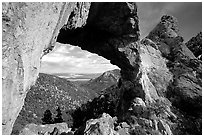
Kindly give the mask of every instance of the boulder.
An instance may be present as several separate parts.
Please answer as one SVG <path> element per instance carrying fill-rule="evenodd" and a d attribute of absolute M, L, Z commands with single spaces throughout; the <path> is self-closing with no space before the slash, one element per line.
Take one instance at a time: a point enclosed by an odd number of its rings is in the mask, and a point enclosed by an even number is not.
<path fill-rule="evenodd" d="M 97 119 L 91 119 L 86 122 L 86 126 L 84 132 L 85 135 L 115 135 L 119 134 L 114 130 L 114 122 L 112 118 L 109 114 L 103 113 L 101 117 Z"/>
<path fill-rule="evenodd" d="M 66 133 L 71 131 L 71 129 L 67 127 L 67 124 L 65 123 L 50 124 L 44 125 L 37 125 L 32 123 L 27 125 L 19 132 L 19 135 L 58 135 L 65 132 Z"/>
<path fill-rule="evenodd" d="M 121 128 L 117 131 L 119 135 L 129 135 L 129 129 L 127 128 Z"/>
<path fill-rule="evenodd" d="M 121 124 L 120 122 L 117 128 L 116 126 L 118 134 L 121 135 L 129 135 L 130 124 L 129 126 L 126 122 L 122 122 Z"/>
<path fill-rule="evenodd" d="M 129 125 L 125 122 L 123 122 L 119 124 L 122 126 L 120 127 L 125 128 L 129 128 L 131 126 Z"/>
<path fill-rule="evenodd" d="M 140 115 L 141 114 L 146 110 L 146 106 L 143 100 L 142 99 L 137 97 L 138 98 L 136 98 L 133 100 L 132 105 L 133 113 L 137 114 L 135 115 Z"/>

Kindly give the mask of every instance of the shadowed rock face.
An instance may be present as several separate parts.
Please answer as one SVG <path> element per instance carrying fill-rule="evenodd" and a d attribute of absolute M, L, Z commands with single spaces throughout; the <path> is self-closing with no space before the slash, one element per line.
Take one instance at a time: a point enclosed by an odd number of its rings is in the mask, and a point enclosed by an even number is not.
<path fill-rule="evenodd" d="M 202 52 L 202 32 L 199 33 L 194 37 L 189 40 L 186 44 L 187 47 L 193 52 L 195 56 L 201 60 L 202 60 L 202 56 L 201 58 Z"/>
<path fill-rule="evenodd" d="M 137 13 L 137 9 L 135 4 L 125 3 L 92 3 L 90 9 L 89 14 L 86 25 L 82 27 L 72 28 L 68 25 L 63 27 L 60 31 L 57 41 L 61 43 L 68 43 L 79 46 L 83 49 L 95 53 L 104 57 L 110 60 L 112 64 L 118 65 L 120 68 L 124 67 L 128 69 L 134 69 L 134 64 L 130 64 L 125 54 L 132 51 L 131 49 L 125 49 L 126 46 L 138 40 L 139 34 Z M 72 16 L 72 20 L 76 20 L 77 16 Z M 135 45 L 129 45 L 134 47 Z"/>

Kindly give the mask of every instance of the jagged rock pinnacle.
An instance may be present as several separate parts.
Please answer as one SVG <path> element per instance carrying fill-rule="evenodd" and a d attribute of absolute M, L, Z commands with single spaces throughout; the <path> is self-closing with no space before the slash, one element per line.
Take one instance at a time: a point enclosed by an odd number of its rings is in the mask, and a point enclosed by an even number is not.
<path fill-rule="evenodd" d="M 169 38 L 174 38 L 178 36 L 179 36 L 179 31 L 177 23 L 177 19 L 175 17 L 167 15 L 163 15 L 161 18 L 161 20 L 156 26 L 149 34 L 147 37 L 148 38 L 154 41 L 155 42 L 159 42 Z"/>

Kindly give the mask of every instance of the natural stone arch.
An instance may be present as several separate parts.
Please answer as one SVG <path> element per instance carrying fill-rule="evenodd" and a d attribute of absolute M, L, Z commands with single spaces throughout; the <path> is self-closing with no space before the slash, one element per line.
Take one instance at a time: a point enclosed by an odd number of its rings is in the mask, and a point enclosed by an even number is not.
<path fill-rule="evenodd" d="M 74 28 L 69 25 L 71 23 L 69 22 L 61 29 L 57 39 L 58 42 L 63 43 L 74 45 L 78 46 L 85 50 L 95 53 L 106 58 L 110 60 L 112 64 L 116 65 L 122 69 L 134 69 L 133 61 L 130 61 L 127 56 L 127 52 L 133 51 L 130 47 L 132 46 L 132 48 L 135 46 L 135 51 L 137 47 L 131 43 L 137 42 L 139 38 L 138 20 L 137 15 L 137 8 L 135 4 L 125 3 L 93 3 L 90 8 L 90 9 L 86 24 L 82 26 Z M 68 20 L 76 20 L 77 16 L 73 16 Z"/>
<path fill-rule="evenodd" d="M 115 64 L 122 68 L 122 74 L 132 74 L 136 64 L 134 55 L 128 54 L 134 51 L 137 51 L 135 45 L 131 43 L 138 41 L 138 20 L 136 14 L 137 12 L 136 3 L 82 3 L 73 2 L 75 3 L 3 3 L 2 17 L 3 23 L 3 49 L 2 53 L 3 58 L 2 69 L 3 73 L 2 80 L 2 102 L 3 106 L 2 111 L 2 126 L 3 134 L 10 134 L 12 129 L 13 124 L 21 109 L 27 92 L 32 84 L 33 85 L 39 73 L 40 61 L 41 57 L 52 49 L 59 31 L 65 24 L 72 30 L 80 30 L 82 26 L 87 26 L 82 29 L 85 33 L 79 33 L 85 35 L 90 30 L 89 26 L 92 30 L 94 35 L 99 32 L 103 34 L 95 36 L 103 36 L 104 38 L 99 37 L 99 41 L 102 42 L 105 37 L 105 42 L 96 47 L 85 47 L 88 45 L 93 46 L 89 40 L 82 49 L 86 49 L 99 55 L 101 55 L 110 60 L 112 64 Z M 101 19 L 105 21 L 105 25 L 110 20 L 106 20 L 106 16 L 113 21 L 109 23 L 110 29 L 100 24 L 100 20 L 95 20 L 97 16 L 101 16 Z M 74 40 L 70 40 L 70 44 L 74 44 Z M 127 75 L 127 80 L 135 77 L 130 77 Z M 86 42 L 84 38 L 79 42 Z M 120 63 L 116 60 L 120 60 L 124 60 Z M 110 55 L 114 52 L 114 56 Z M 108 12 L 104 12 L 105 9 Z M 98 30 L 95 28 L 101 28 Z M 96 29 L 94 33 L 93 29 Z M 114 44 L 118 42 L 120 44 Z M 110 17 L 108 9 L 110 12 Z"/>
<path fill-rule="evenodd" d="M 137 11 L 137 7 L 135 3 L 93 3 L 90 7 L 89 14 L 85 25 L 83 26 L 74 28 L 74 27 L 69 25 L 70 22 L 60 30 L 57 40 L 59 42 L 78 46 L 85 50 L 95 53 L 109 60 L 113 64 L 118 66 L 121 70 L 121 80 L 122 86 L 120 83 L 118 88 L 121 88 L 121 101 L 119 107 L 121 114 L 120 115 L 124 113 L 129 107 L 131 100 L 138 96 L 144 99 L 146 98 L 142 91 L 142 86 L 138 82 L 137 75 L 139 71 L 140 57 L 138 56 L 139 52 L 139 32 Z M 76 20 L 77 16 L 72 16 L 68 19 L 72 21 Z"/>

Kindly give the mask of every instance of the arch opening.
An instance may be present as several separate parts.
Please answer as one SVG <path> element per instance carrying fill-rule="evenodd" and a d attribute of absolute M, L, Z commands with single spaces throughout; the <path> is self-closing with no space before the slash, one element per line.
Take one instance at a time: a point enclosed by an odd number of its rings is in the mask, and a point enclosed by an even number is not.
<path fill-rule="evenodd" d="M 111 64 L 110 61 L 96 54 L 83 50 L 79 47 L 74 46 L 67 44 L 62 44 L 57 42 L 55 45 L 54 49 L 49 53 L 43 56 L 41 62 L 42 60 L 41 66 L 40 73 L 52 74 L 53 75 L 59 76 L 63 78 L 66 78 L 70 80 L 90 80 L 91 78 L 95 78 L 105 72 L 110 70 L 119 69 L 117 66 Z"/>

